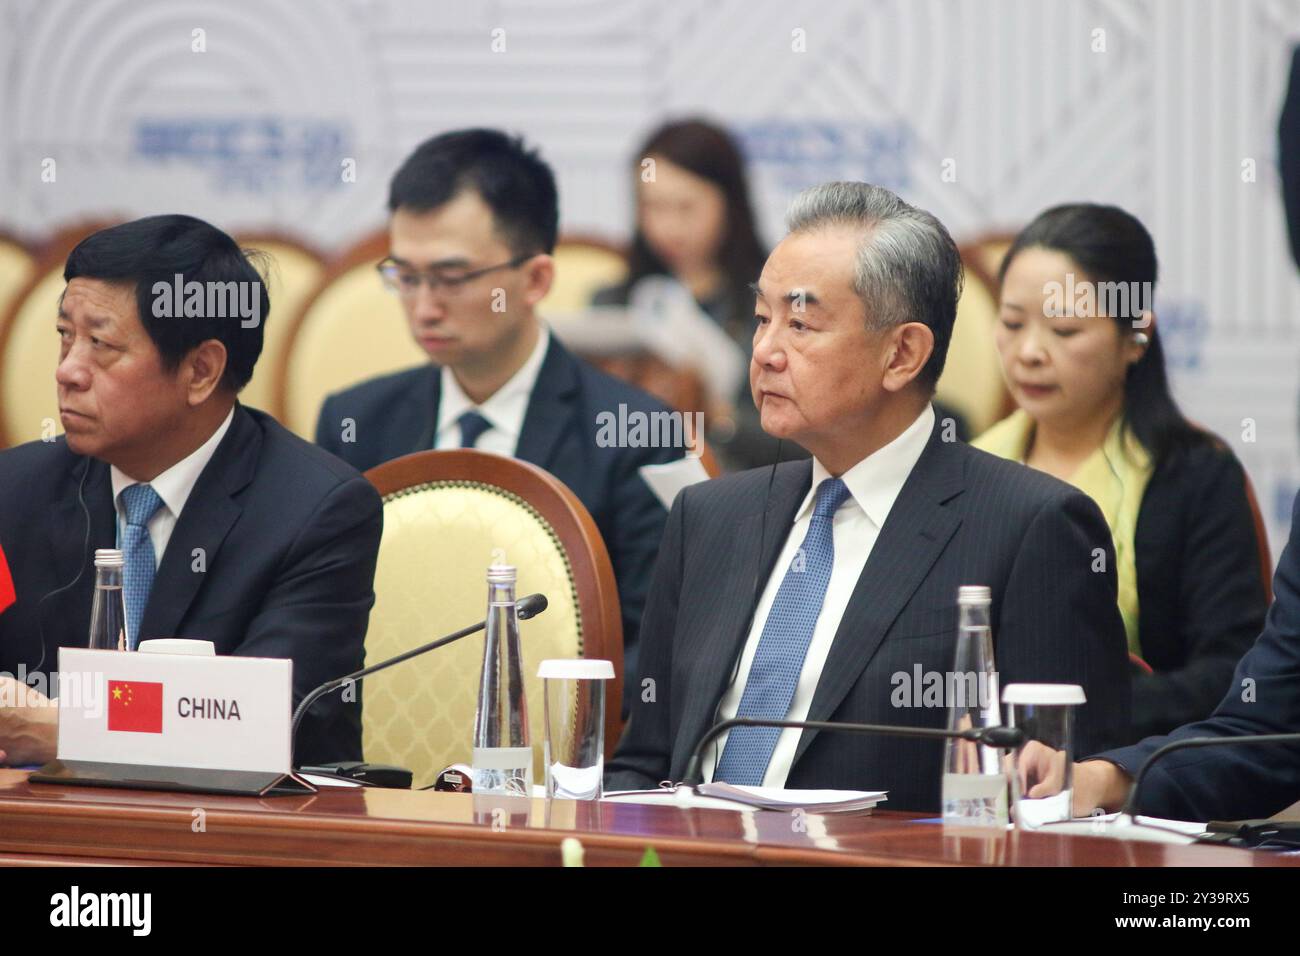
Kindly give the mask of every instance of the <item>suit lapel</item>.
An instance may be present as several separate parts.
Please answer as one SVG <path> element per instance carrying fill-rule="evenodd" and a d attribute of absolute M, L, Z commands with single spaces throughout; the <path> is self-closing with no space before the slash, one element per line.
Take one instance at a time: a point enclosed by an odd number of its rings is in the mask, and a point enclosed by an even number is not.
<path fill-rule="evenodd" d="M 828 721 L 862 673 L 902 609 L 929 572 L 961 523 L 960 515 L 942 505 L 963 490 L 963 460 L 950 444 L 940 439 L 937 421 L 929 442 L 899 494 L 874 545 L 837 630 L 806 719 L 814 721 Z M 806 730 L 801 736 L 792 767 L 797 763 L 817 734 Z"/>
<path fill-rule="evenodd" d="M 575 401 L 578 391 L 576 360 L 559 342 L 553 332 L 544 359 L 530 395 L 517 446 L 515 457 L 551 471 L 566 430 L 573 426 Z"/>
<path fill-rule="evenodd" d="M 436 434 L 440 402 L 441 380 L 441 366 L 429 366 L 428 375 L 417 376 L 414 387 L 403 401 L 393 409 L 389 430 L 390 439 L 383 457 L 385 461 L 408 454 L 433 448 Z"/>
<path fill-rule="evenodd" d="M 810 458 L 779 466 L 766 499 L 766 520 L 762 508 L 745 517 L 728 537 L 729 552 L 738 556 L 736 569 L 717 576 L 723 589 L 711 603 L 715 612 L 698 616 L 700 640 L 708 643 L 710 649 L 702 656 L 684 698 L 686 703 L 674 746 L 672 766 L 679 775 L 700 737 L 713 723 L 722 697 L 730 682 L 731 674 L 751 628 L 755 609 L 793 524 L 795 515 L 811 484 L 812 467 Z"/>
<path fill-rule="evenodd" d="M 255 473 L 262 441 L 261 430 L 249 414 L 237 404 L 231 427 L 197 481 L 175 526 L 157 572 L 141 626 L 143 639 L 174 636 L 208 572 L 212 570 L 218 553 L 229 531 L 242 512 L 242 506 L 232 497 L 251 481 Z M 196 568 L 196 549 L 201 549 L 202 566 Z"/>

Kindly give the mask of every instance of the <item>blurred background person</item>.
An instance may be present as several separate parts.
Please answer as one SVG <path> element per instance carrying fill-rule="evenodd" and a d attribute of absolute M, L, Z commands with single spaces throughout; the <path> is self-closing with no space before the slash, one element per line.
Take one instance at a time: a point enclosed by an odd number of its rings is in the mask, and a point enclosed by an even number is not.
<path fill-rule="evenodd" d="M 1266 606 L 1258 540 L 1243 467 L 1222 440 L 1185 419 L 1171 395 L 1152 299 L 1158 268 L 1153 239 L 1138 219 L 1114 206 L 1070 203 L 1044 211 L 1018 235 L 1001 264 L 997 344 L 1005 380 L 1018 409 L 973 442 L 978 447 L 1052 474 L 1087 492 L 1099 504 L 1114 539 L 1118 576 L 1118 599 L 1130 650 L 1155 671 L 1133 674 L 1133 740 L 1209 716 L 1227 689 L 1235 666 L 1261 629 Z M 1115 310 L 1098 292 L 1125 289 L 1129 308 Z"/>
<path fill-rule="evenodd" d="M 621 283 L 598 291 L 593 298 L 593 306 L 628 305 L 639 283 L 650 277 L 669 277 L 690 292 L 698 307 L 722 328 L 749 360 L 754 332 L 754 295 L 749 285 L 757 279 L 768 253 L 757 232 L 742 153 L 726 129 L 698 118 L 668 122 L 654 131 L 635 153 L 632 168 L 635 179 L 636 227 L 630 243 L 628 277 Z M 745 380 L 734 393 L 708 412 L 708 440 L 727 468 L 745 468 L 774 461 L 778 443 L 761 429 Z M 803 451 L 787 445 L 782 458 L 807 456 Z"/>

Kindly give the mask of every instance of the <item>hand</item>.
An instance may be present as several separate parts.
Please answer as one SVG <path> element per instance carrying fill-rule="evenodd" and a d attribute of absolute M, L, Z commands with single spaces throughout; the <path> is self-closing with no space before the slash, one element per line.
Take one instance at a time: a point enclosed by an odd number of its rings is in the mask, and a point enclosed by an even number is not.
<path fill-rule="evenodd" d="M 1074 764 L 1073 798 L 1074 816 L 1089 816 L 1096 807 L 1110 812 L 1119 810 L 1126 801 L 1133 779 L 1120 766 L 1101 759 L 1096 759 Z"/>
<path fill-rule="evenodd" d="M 1119 809 L 1127 795 L 1132 779 L 1119 766 L 1104 760 L 1091 760 L 1073 764 L 1073 785 L 1072 814 L 1077 817 L 1090 816 L 1097 807 L 1109 811 Z M 1021 790 L 1028 798 L 1035 799 L 1056 795 L 1064 788 L 1065 754 L 1032 739 L 1024 747 L 1018 759 Z"/>
<path fill-rule="evenodd" d="M 57 731 L 58 713 L 57 702 L 9 676 L 0 676 L 0 765 L 22 765 L 44 763 L 54 759 L 57 749 Z"/>

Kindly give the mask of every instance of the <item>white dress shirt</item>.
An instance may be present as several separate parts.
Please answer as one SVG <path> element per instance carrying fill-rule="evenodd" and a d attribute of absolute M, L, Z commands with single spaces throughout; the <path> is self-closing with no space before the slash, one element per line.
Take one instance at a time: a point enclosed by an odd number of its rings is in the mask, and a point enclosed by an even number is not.
<path fill-rule="evenodd" d="M 176 523 L 200 475 L 212 457 L 232 423 L 234 407 L 212 435 L 195 451 L 160 474 L 148 483 L 160 497 L 163 504 L 148 522 L 148 528 L 154 552 L 155 570 L 159 566 Z M 115 466 L 111 466 L 111 484 L 118 521 L 117 543 L 120 548 L 125 532 L 127 517 L 120 495 L 123 489 L 139 482 L 123 473 Z"/>
<path fill-rule="evenodd" d="M 833 516 L 834 561 L 826 593 L 785 720 L 805 721 L 837 629 L 883 525 L 897 497 L 931 436 L 935 415 L 929 403 L 919 417 L 895 439 L 852 467 L 841 476 L 851 495 Z M 800 507 L 761 598 L 742 653 L 736 677 L 723 694 L 718 721 L 731 719 L 737 714 L 766 620 L 780 585 L 805 538 L 811 523 L 815 493 L 822 481 L 832 476 L 817 458 L 813 458 L 811 487 Z M 784 788 L 802 731 L 787 728 L 780 733 L 763 780 L 763 786 Z M 711 748 L 704 767 L 704 780 L 710 781 L 728 737 L 723 734 Z"/>
<path fill-rule="evenodd" d="M 434 447 L 438 449 L 459 448 L 461 444 L 461 431 L 458 419 L 467 411 L 475 410 L 490 422 L 492 427 L 483 432 L 475 444 L 475 449 L 513 457 L 516 451 L 531 394 L 545 357 L 550 339 L 548 328 L 542 322 L 536 345 L 526 361 L 514 375 L 481 405 L 477 405 L 466 395 L 449 367 L 442 366 L 438 422 Z"/>

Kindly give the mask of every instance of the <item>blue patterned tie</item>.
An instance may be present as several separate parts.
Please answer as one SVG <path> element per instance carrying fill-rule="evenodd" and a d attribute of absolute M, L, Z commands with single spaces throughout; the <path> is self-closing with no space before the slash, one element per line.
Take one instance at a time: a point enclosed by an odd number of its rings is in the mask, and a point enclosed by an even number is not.
<path fill-rule="evenodd" d="M 833 516 L 850 495 L 846 485 L 839 478 L 827 478 L 817 488 L 813 514 L 807 534 L 784 577 L 766 619 L 736 716 L 785 720 L 830 580 L 834 557 Z M 738 727 L 731 730 L 713 780 L 740 785 L 761 785 L 781 730 L 777 728 Z"/>
<path fill-rule="evenodd" d="M 479 437 L 493 427 L 492 423 L 477 411 L 472 410 L 464 413 L 457 419 L 461 434 L 461 448 L 474 448 Z"/>
<path fill-rule="evenodd" d="M 139 629 L 149 597 L 156 570 L 155 554 L 147 524 L 163 503 L 156 491 L 148 484 L 134 484 L 123 489 L 120 495 L 126 515 L 126 526 L 122 543 L 124 555 L 124 598 L 127 620 L 128 648 L 134 651 L 139 641 Z"/>

